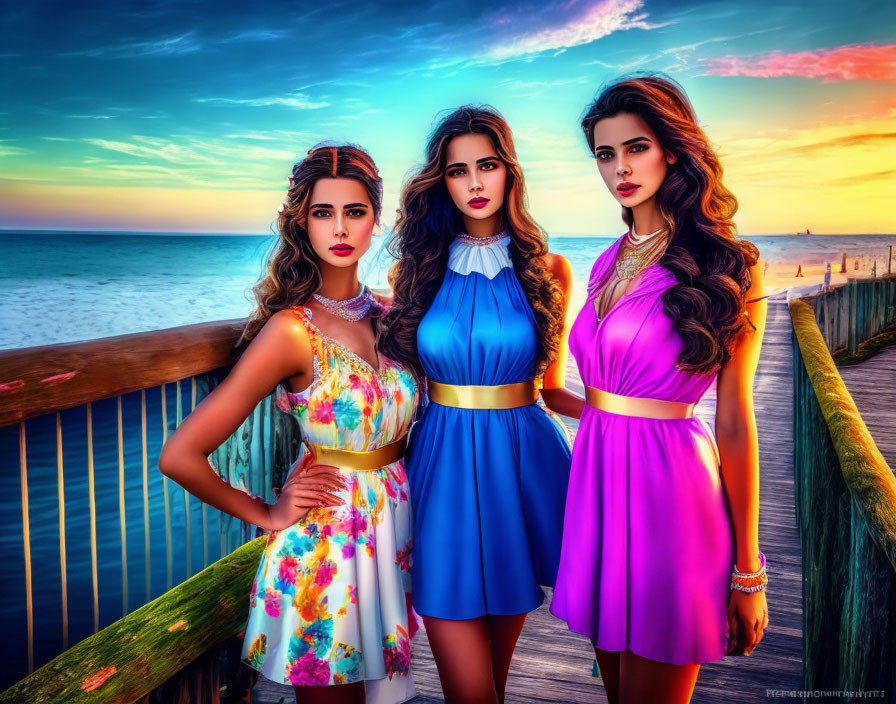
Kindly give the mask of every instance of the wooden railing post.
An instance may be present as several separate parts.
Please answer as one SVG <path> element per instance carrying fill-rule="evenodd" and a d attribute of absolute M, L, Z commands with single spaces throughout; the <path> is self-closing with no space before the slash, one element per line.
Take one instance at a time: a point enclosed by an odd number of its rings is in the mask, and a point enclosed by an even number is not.
<path fill-rule="evenodd" d="M 850 355 L 856 354 L 858 348 L 857 325 L 857 309 L 858 283 L 856 279 L 850 278 L 848 281 L 849 301 L 848 306 L 848 350 Z"/>
<path fill-rule="evenodd" d="M 830 293 L 826 291 L 822 294 L 823 301 L 824 323 L 824 336 L 829 349 L 833 347 L 831 319 L 829 302 L 830 298 Z"/>

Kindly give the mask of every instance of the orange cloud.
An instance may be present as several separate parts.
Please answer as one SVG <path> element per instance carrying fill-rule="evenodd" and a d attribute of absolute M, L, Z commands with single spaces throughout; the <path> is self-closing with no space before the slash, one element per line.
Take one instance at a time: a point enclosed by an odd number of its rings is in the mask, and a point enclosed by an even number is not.
<path fill-rule="evenodd" d="M 896 81 L 896 44 L 886 45 L 850 45 L 828 49 L 787 53 L 775 51 L 765 55 L 735 56 L 718 57 L 707 61 L 706 74 L 722 76 L 743 76 L 767 78 L 789 76 L 808 78 L 822 78 L 826 82 L 863 80 Z"/>
<path fill-rule="evenodd" d="M 896 133 L 863 133 L 844 136 L 820 142 L 811 143 L 788 148 L 786 152 L 802 154 L 835 147 L 842 147 L 863 146 L 877 142 L 891 142 L 896 139 Z"/>

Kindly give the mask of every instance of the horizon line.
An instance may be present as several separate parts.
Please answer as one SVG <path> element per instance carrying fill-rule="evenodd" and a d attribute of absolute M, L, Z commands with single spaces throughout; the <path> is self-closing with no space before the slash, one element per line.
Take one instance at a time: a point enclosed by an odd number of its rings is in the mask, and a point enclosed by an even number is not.
<path fill-rule="evenodd" d="M 51 234 L 92 235 L 137 235 L 160 236 L 213 236 L 236 237 L 259 237 L 263 236 L 278 237 L 279 233 L 269 232 L 229 232 L 162 230 L 109 230 L 93 229 L 89 230 L 48 228 L 10 228 L 0 227 L 0 235 L 13 234 Z M 737 233 L 741 237 L 765 236 L 774 237 L 801 236 L 811 237 L 816 236 L 896 236 L 896 232 L 873 232 L 869 233 L 853 232 L 816 232 L 809 235 L 796 232 L 767 232 L 763 233 Z M 565 233 L 559 232 L 555 234 L 547 234 L 548 238 L 557 237 L 584 238 L 595 237 L 618 238 L 622 233 L 599 234 L 595 233 Z"/>

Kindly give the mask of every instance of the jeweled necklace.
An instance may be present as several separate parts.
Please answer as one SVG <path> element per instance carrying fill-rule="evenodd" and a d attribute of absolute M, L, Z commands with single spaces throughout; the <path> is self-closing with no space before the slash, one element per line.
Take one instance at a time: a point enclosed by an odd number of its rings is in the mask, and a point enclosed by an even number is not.
<path fill-rule="evenodd" d="M 329 312 L 348 321 L 355 322 L 365 317 L 377 303 L 366 285 L 361 284 L 361 289 L 358 295 L 348 299 L 338 300 L 329 298 L 318 293 L 314 293 L 313 298 L 324 308 Z"/>
<path fill-rule="evenodd" d="M 632 279 L 658 258 L 661 253 L 665 248 L 668 239 L 664 236 L 667 228 L 663 227 L 653 232 L 642 236 L 635 235 L 633 229 L 628 232 L 623 243 L 627 250 L 623 256 L 615 262 L 615 268 L 618 277 L 623 280 Z"/>
<path fill-rule="evenodd" d="M 508 233 L 502 230 L 502 231 L 495 235 L 488 237 L 477 237 L 469 235 L 465 233 L 459 233 L 455 236 L 457 240 L 464 243 L 476 246 L 486 246 L 497 242 L 507 237 Z"/>

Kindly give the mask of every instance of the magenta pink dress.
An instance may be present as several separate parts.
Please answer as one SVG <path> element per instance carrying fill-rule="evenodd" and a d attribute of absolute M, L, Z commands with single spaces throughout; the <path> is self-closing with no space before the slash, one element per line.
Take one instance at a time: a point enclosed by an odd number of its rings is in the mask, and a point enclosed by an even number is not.
<path fill-rule="evenodd" d="M 574 444 L 564 526 L 560 567 L 550 611 L 568 623 L 570 629 L 588 636 L 596 647 L 609 651 L 629 651 L 646 658 L 672 664 L 702 663 L 722 659 L 726 645 L 726 608 L 734 553 L 714 438 L 706 424 L 698 418 L 664 420 L 616 415 L 586 405 Z M 672 273 L 655 263 L 597 324 L 592 299 L 595 286 L 614 263 L 620 240 L 598 258 L 591 275 L 589 298 L 570 331 L 570 346 L 584 383 L 615 394 L 683 402 L 697 402 L 711 385 L 715 375 L 699 375 L 678 370 L 675 363 L 684 343 L 663 311 L 662 294 L 676 281 Z"/>

